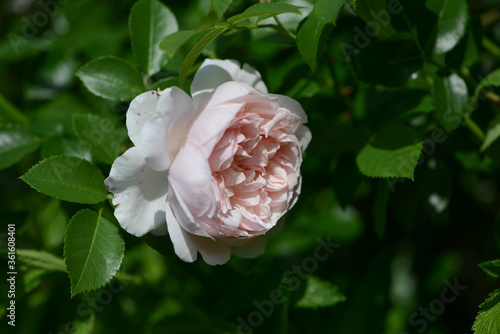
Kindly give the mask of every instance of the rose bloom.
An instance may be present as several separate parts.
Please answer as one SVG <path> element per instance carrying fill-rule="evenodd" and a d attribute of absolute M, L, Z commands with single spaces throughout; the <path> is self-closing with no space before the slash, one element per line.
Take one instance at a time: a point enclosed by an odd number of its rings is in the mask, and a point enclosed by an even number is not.
<path fill-rule="evenodd" d="M 129 136 L 135 146 L 129 149 L 113 163 L 109 176 L 105 181 L 107 188 L 114 193 L 115 216 L 122 227 L 131 234 L 141 236 L 149 232 L 159 235 L 169 233 L 176 255 L 186 262 L 196 261 L 198 251 L 209 265 L 226 263 L 232 254 L 245 258 L 256 257 L 264 252 L 266 240 L 265 233 L 279 229 L 278 221 L 295 203 L 300 192 L 302 154 L 311 139 L 310 131 L 303 125 L 307 120 L 306 114 L 298 102 L 283 95 L 269 94 L 258 71 L 246 64 L 241 68 L 238 62 L 231 60 L 205 60 L 195 75 L 191 87 L 192 98 L 179 88 L 173 86 L 161 92 L 149 91 L 138 96 L 132 101 L 128 110 L 126 123 Z"/>

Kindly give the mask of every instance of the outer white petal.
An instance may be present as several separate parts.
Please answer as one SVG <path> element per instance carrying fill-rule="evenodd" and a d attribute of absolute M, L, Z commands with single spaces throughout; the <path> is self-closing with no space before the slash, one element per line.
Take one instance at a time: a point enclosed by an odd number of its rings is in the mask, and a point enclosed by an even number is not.
<path fill-rule="evenodd" d="M 192 119 L 194 114 L 194 108 L 190 97 L 183 91 L 176 87 L 172 87 L 165 90 L 159 99 L 156 108 L 157 117 L 149 120 L 143 124 L 141 131 L 140 144 L 147 163 L 154 169 L 158 171 L 167 170 L 175 158 L 185 139 L 188 125 Z"/>
<path fill-rule="evenodd" d="M 191 94 L 196 107 L 200 104 L 202 100 L 208 96 L 212 91 L 224 82 L 232 81 L 243 82 L 255 88 L 262 93 L 267 93 L 268 91 L 266 86 L 263 81 L 259 72 L 248 64 L 244 64 L 242 69 L 240 63 L 234 60 L 228 60 L 206 59 L 196 73 L 191 86 Z"/>
<path fill-rule="evenodd" d="M 140 146 L 140 135 L 143 124 L 149 120 L 153 119 L 157 117 L 156 107 L 159 99 L 158 93 L 154 91 L 150 91 L 139 95 L 131 102 L 128 110 L 126 116 L 126 125 L 128 130 L 128 134 L 131 140 L 136 146 Z"/>
<path fill-rule="evenodd" d="M 309 129 L 305 126 L 301 124 L 297 129 L 295 132 L 295 134 L 299 142 L 300 147 L 302 152 L 304 152 L 308 146 L 312 138 L 312 135 Z"/>
<path fill-rule="evenodd" d="M 181 227 L 177 220 L 169 203 L 167 203 L 166 216 L 167 223 L 169 235 L 173 244 L 176 255 L 181 259 L 186 262 L 194 262 L 197 258 L 197 250 L 193 244 L 190 234 Z"/>
<path fill-rule="evenodd" d="M 114 193 L 113 204 L 118 205 L 115 210 L 115 216 L 122 227 L 130 233 L 137 236 L 141 236 L 155 229 L 160 233 L 165 224 L 165 206 L 168 189 L 168 174 L 165 172 L 158 172 L 150 168 L 145 162 L 139 147 L 132 147 L 121 156 L 116 159 L 111 168 L 110 175 L 105 181 L 105 184 L 110 191 Z"/>
<path fill-rule="evenodd" d="M 210 265 L 225 264 L 229 259 L 231 254 L 231 250 L 230 246 L 218 241 L 212 239 L 191 234 L 185 230 L 179 223 L 171 205 L 167 204 L 166 214 L 169 234 L 173 244 L 176 255 L 184 261 L 189 262 L 194 262 L 197 258 L 197 253 L 200 252 L 205 262 Z"/>
<path fill-rule="evenodd" d="M 267 241 L 267 237 L 263 235 L 257 237 L 253 239 L 253 241 L 248 244 L 244 246 L 236 247 L 238 246 L 231 246 L 232 254 L 233 254 L 242 258 L 254 258 L 259 256 L 263 254 L 265 250 L 265 248 Z"/>
<path fill-rule="evenodd" d="M 214 216 L 217 203 L 211 184 L 212 180 L 211 170 L 208 161 L 208 157 L 205 156 L 200 148 L 194 143 L 187 141 L 178 154 L 169 171 L 169 179 L 171 184 L 175 189 L 176 197 L 180 199 L 185 203 L 186 211 L 190 213 L 194 218 L 190 219 L 194 225 L 194 219 L 198 217 Z M 190 228 L 186 224 L 186 229 L 193 233 L 197 233 Z M 180 223 L 184 224 L 184 220 Z"/>
<path fill-rule="evenodd" d="M 280 106 L 285 108 L 297 115 L 301 118 L 302 123 L 307 123 L 307 116 L 305 112 L 299 102 L 287 96 L 283 95 L 275 94 L 271 94 L 271 96 L 273 96 L 277 98 Z"/>
<path fill-rule="evenodd" d="M 172 210 L 176 218 L 178 224 L 182 226 L 184 230 L 192 234 L 210 238 L 213 238 L 206 232 L 196 223 L 195 219 L 182 198 L 177 191 L 177 190 L 171 182 L 169 185 L 169 193 L 167 196 L 168 205 Z"/>

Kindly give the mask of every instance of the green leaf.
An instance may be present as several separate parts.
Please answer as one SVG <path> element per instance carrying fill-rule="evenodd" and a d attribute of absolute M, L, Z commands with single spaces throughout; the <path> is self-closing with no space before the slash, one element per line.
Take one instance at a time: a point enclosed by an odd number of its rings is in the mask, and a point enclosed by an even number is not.
<path fill-rule="evenodd" d="M 319 50 L 322 46 L 320 42 L 324 31 L 327 24 L 334 24 L 341 8 L 342 8 L 346 0 L 337 0 L 333 2 L 330 0 L 317 0 L 313 9 L 298 32 L 297 37 L 297 47 L 302 57 L 311 68 L 315 68 Z"/>
<path fill-rule="evenodd" d="M 167 36 L 160 42 L 159 47 L 171 58 L 179 48 L 183 45 L 192 37 L 193 37 L 197 30 L 181 30 L 183 31 L 178 31 L 174 33 Z"/>
<path fill-rule="evenodd" d="M 221 28 L 215 29 L 206 34 L 193 48 L 188 54 L 185 59 L 181 66 L 179 76 L 179 86 L 182 88 L 189 71 L 195 61 L 208 44 L 210 44 L 215 38 L 228 29 L 229 28 Z"/>
<path fill-rule="evenodd" d="M 243 13 L 232 16 L 226 20 L 227 22 L 234 25 L 234 24 L 239 22 L 253 17 L 264 16 L 268 17 L 285 13 L 290 13 L 301 14 L 300 7 L 284 3 L 258 3 L 253 5 L 246 9 Z"/>
<path fill-rule="evenodd" d="M 490 276 L 494 277 L 495 278 L 500 278 L 500 259 L 496 259 L 498 260 L 489 261 L 480 263 L 479 266 L 484 271 Z"/>
<path fill-rule="evenodd" d="M 71 281 L 71 295 L 73 296 L 81 292 L 93 290 L 97 289 L 105 285 L 112 279 L 119 268 L 124 254 L 124 242 L 119 233 L 117 227 L 97 213 L 88 209 L 84 209 L 75 214 L 70 221 L 66 231 L 64 243 L 64 254 L 66 267 Z"/>
<path fill-rule="evenodd" d="M 473 97 L 472 97 L 468 106 L 467 114 L 469 115 L 474 111 L 477 100 L 480 94 L 485 90 L 484 94 L 485 93 L 487 93 L 488 87 L 492 86 L 495 87 L 499 87 L 500 85 L 500 69 L 497 69 L 481 80 L 474 93 Z"/>
<path fill-rule="evenodd" d="M 47 195 L 63 200 L 71 202 L 91 204 L 98 203 L 104 201 L 106 197 L 107 191 L 104 185 L 104 177 L 101 171 L 93 164 L 85 160 L 76 157 L 60 156 L 55 156 L 44 160 L 35 165 L 25 174 L 20 178 L 35 189 Z"/>
<path fill-rule="evenodd" d="M 215 23 L 219 20 L 219 16 L 214 10 L 210 10 L 197 27 L 196 29 L 190 30 L 186 30 L 178 31 L 165 37 L 160 43 L 159 47 L 171 58 L 172 58 L 179 48 L 185 44 L 189 40 L 196 37 L 200 36 L 204 31 L 215 28 Z"/>
<path fill-rule="evenodd" d="M 232 0 L 211 0 L 210 6 L 210 10 L 214 10 L 220 18 L 221 17 L 222 17 L 227 10 L 231 4 Z"/>
<path fill-rule="evenodd" d="M 480 306 L 481 310 L 478 314 L 473 325 L 472 330 L 477 334 L 485 334 L 500 333 L 500 289 L 496 289 Z"/>
<path fill-rule="evenodd" d="M 357 15 L 367 23 L 369 23 L 373 26 L 370 27 L 379 39 L 384 39 L 393 38 L 398 35 L 391 23 L 391 15 L 388 11 L 386 0 L 348 0 L 348 2 Z M 378 33 L 373 27 L 374 26 L 378 27 Z"/>
<path fill-rule="evenodd" d="M 38 138 L 20 127 L 8 125 L 10 126 L 0 126 L 0 169 L 4 169 L 15 164 L 26 155 L 38 148 L 39 144 Z"/>
<path fill-rule="evenodd" d="M 299 308 L 307 308 L 314 309 L 334 306 L 339 303 L 345 301 L 346 299 L 345 295 L 340 291 L 338 287 L 313 275 L 309 275 L 307 280 L 306 289 L 301 299 L 297 302 L 295 306 Z"/>
<path fill-rule="evenodd" d="M 449 75 L 451 76 L 443 77 L 438 75 L 434 76 L 433 87 L 434 106 L 437 119 L 447 132 L 450 132 L 460 125 L 464 116 L 468 98 L 468 94 L 467 87 L 463 79 L 455 74 Z"/>
<path fill-rule="evenodd" d="M 404 85 L 410 75 L 420 69 L 423 65 L 420 52 L 414 43 L 402 41 L 380 41 L 378 42 L 373 42 L 361 51 L 357 56 L 353 57 L 356 71 L 362 81 L 372 84 L 377 84 L 400 87 Z"/>
<path fill-rule="evenodd" d="M 17 249 L 16 254 L 19 260 L 20 261 L 32 267 L 43 269 L 47 271 L 53 271 L 66 272 L 66 268 L 63 259 L 45 251 L 42 251 L 30 249 Z"/>
<path fill-rule="evenodd" d="M 500 137 L 500 116 L 497 116 L 490 124 L 484 141 L 480 149 L 481 152 L 483 152 Z"/>
<path fill-rule="evenodd" d="M 432 12 L 438 16 L 436 27 L 436 41 L 434 47 L 434 54 L 443 54 L 453 49 L 464 35 L 466 30 L 468 17 L 468 8 L 466 0 L 426 0 L 426 7 Z"/>
<path fill-rule="evenodd" d="M 420 134 L 414 129 L 404 125 L 398 124 L 393 124 L 380 129 L 357 155 L 356 162 L 361 173 L 369 177 L 375 177 L 394 178 L 399 177 L 413 179 L 414 171 L 422 150 L 422 142 L 420 139 Z"/>
<path fill-rule="evenodd" d="M 45 249 L 51 250 L 52 249 L 58 249 L 62 244 L 68 218 L 64 210 L 62 209 L 60 200 L 52 199 L 44 204 L 44 208 L 37 214 L 37 222 L 41 229 L 40 235 Z"/>
<path fill-rule="evenodd" d="M 156 0 L 142 0 L 135 3 L 130 12 L 129 27 L 132 48 L 135 60 L 139 67 L 148 77 L 160 71 L 161 67 L 167 62 L 168 57 L 159 47 L 160 42 L 167 36 L 178 31 L 178 25 L 175 16 L 167 6 Z"/>
<path fill-rule="evenodd" d="M 0 115 L 4 116 L 6 119 L 19 123 L 23 125 L 27 125 L 29 122 L 28 118 L 23 114 L 9 101 L 1 94 L 0 95 Z"/>
<path fill-rule="evenodd" d="M 121 133 L 116 130 L 111 120 L 97 115 L 88 114 L 84 115 L 74 115 L 73 120 L 74 128 L 78 138 L 83 146 L 87 148 L 96 159 L 108 164 L 112 164 L 120 152 L 122 144 L 125 138 L 125 132 Z"/>
<path fill-rule="evenodd" d="M 96 58 L 86 64 L 78 70 L 77 75 L 82 81 L 89 91 L 98 96 L 112 100 L 129 101 L 145 91 L 143 83 L 143 78 L 136 68 L 123 59 L 112 56 Z"/>
<path fill-rule="evenodd" d="M 377 192 L 375 196 L 375 200 L 373 206 L 373 211 L 374 223 L 375 231 L 378 237 L 378 238 L 382 240 L 385 233 L 387 217 L 386 218 L 387 205 L 390 193 L 390 189 L 386 182 L 378 181 Z"/>
<path fill-rule="evenodd" d="M 94 329 L 95 317 L 95 313 L 92 313 L 88 318 L 84 320 L 79 318 L 75 319 L 74 322 L 74 326 L 71 333 L 74 334 L 92 334 Z"/>

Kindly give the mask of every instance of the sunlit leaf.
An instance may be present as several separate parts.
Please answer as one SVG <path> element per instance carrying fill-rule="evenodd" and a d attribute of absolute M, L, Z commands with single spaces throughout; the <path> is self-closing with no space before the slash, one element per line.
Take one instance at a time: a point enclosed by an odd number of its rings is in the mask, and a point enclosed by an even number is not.
<path fill-rule="evenodd" d="M 309 308 L 314 309 L 334 306 L 341 302 L 345 301 L 346 299 L 345 295 L 340 291 L 338 287 L 313 275 L 309 275 L 307 280 L 306 289 L 303 296 L 301 298 L 296 304 L 295 306 L 299 308 Z"/>
<path fill-rule="evenodd" d="M 175 16 L 166 5 L 156 0 L 142 0 L 135 3 L 131 10 L 129 24 L 131 43 L 135 59 L 140 68 L 148 77 L 158 72 L 163 64 L 168 60 L 167 56 L 159 47 L 160 42 L 168 35 L 178 31 L 178 25 Z"/>
<path fill-rule="evenodd" d="M 121 149 L 122 144 L 126 136 L 124 132 L 118 132 L 111 120 L 97 115 L 85 114 L 87 115 L 75 115 L 73 119 L 74 127 L 76 133 L 82 145 L 87 148 L 96 159 L 108 164 L 112 164 L 115 159 L 119 154 Z"/>
<path fill-rule="evenodd" d="M 443 54 L 453 49 L 464 35 L 466 30 L 468 15 L 468 8 L 466 0 L 427 0 L 426 3 L 427 8 L 432 12 L 437 15 L 438 19 L 436 27 L 436 40 L 434 48 L 434 53 L 439 54 Z"/>
<path fill-rule="evenodd" d="M 34 166 L 20 178 L 37 190 L 47 195 L 63 200 L 71 202 L 92 204 L 101 202 L 105 200 L 107 192 L 104 182 L 104 177 L 101 171 L 94 165 L 86 160 L 75 157 L 61 156 L 56 156 L 45 159 Z"/>
<path fill-rule="evenodd" d="M 79 69 L 77 74 L 89 91 L 98 96 L 112 100 L 129 101 L 145 91 L 143 83 L 143 79 L 139 72 L 131 65 L 126 61 L 117 57 L 109 56 L 95 59 L 89 62 Z"/>
<path fill-rule="evenodd" d="M 463 79 L 455 74 L 454 74 L 444 77 L 437 75 L 434 77 L 433 90 L 434 103 L 436 116 L 439 122 L 445 129 L 448 132 L 452 131 L 461 124 L 466 109 L 468 98 L 468 94 L 467 87 Z"/>
<path fill-rule="evenodd" d="M 118 232 L 117 227 L 97 213 L 88 209 L 80 211 L 73 216 L 68 225 L 64 242 L 64 254 L 66 267 L 71 281 L 71 295 L 73 296 L 81 292 L 93 290 L 97 289 L 105 285 L 112 279 L 119 268 L 124 254 L 124 242 Z"/>
<path fill-rule="evenodd" d="M 472 327 L 473 331 L 477 334 L 487 334 L 496 333 L 500 332 L 500 289 L 496 289 L 480 306 L 481 310 L 478 314 Z"/>
<path fill-rule="evenodd" d="M 360 172 L 369 177 L 376 177 L 393 178 L 397 177 L 408 178 L 413 180 L 414 170 L 421 154 L 422 144 L 419 133 L 413 129 L 404 125 L 399 125 L 389 125 L 379 130 L 358 154 L 356 160 Z"/>

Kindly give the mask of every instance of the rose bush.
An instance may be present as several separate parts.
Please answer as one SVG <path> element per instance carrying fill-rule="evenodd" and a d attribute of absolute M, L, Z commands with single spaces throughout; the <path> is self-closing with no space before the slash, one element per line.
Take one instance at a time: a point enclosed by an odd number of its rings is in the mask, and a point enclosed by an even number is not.
<path fill-rule="evenodd" d="M 141 236 L 149 232 L 170 235 L 176 254 L 184 261 L 193 262 L 199 252 L 207 263 L 212 265 L 226 263 L 232 254 L 242 257 L 254 257 L 263 253 L 266 241 L 265 234 L 271 230 L 279 228 L 278 220 L 293 206 L 300 191 L 302 154 L 311 139 L 310 131 L 303 125 L 307 120 L 306 114 L 298 102 L 288 97 L 269 93 L 258 72 L 247 64 L 241 68 L 238 62 L 230 60 L 206 60 L 195 75 L 191 87 L 192 98 L 179 88 L 173 86 L 161 92 L 149 91 L 138 96 L 130 103 L 126 123 L 130 139 L 135 145 L 115 160 L 105 184 L 114 195 L 115 215 L 122 227 L 131 234 Z"/>

